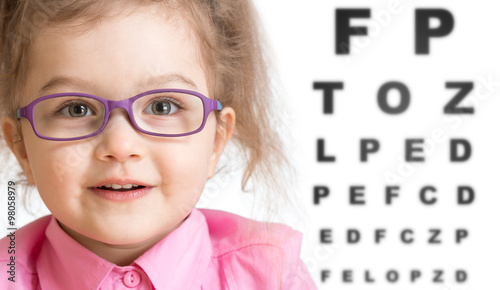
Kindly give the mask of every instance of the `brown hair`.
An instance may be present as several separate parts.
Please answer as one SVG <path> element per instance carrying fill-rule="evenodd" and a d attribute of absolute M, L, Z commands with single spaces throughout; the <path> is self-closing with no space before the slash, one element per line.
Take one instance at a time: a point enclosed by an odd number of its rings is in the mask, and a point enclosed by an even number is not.
<path fill-rule="evenodd" d="M 220 100 L 222 104 L 235 110 L 237 118 L 233 139 L 243 155 L 245 166 L 241 188 L 246 189 L 251 179 L 252 191 L 264 192 L 262 200 L 267 207 L 267 214 L 277 213 L 277 208 L 283 207 L 282 201 L 289 205 L 293 204 L 289 198 L 288 192 L 293 171 L 285 155 L 282 136 L 278 131 L 280 120 L 274 112 L 276 106 L 270 85 L 268 59 L 264 56 L 262 34 L 260 30 L 255 10 L 249 0 L 138 0 L 134 1 L 58 0 L 5 0 L 1 2 L 0 75 L 0 101 L 4 106 L 0 113 L 0 117 L 14 117 L 14 110 L 18 108 L 29 66 L 29 50 L 39 30 L 49 25 L 79 19 L 85 20 L 85 25 L 96 23 L 110 7 L 124 2 L 145 5 L 157 5 L 161 8 L 178 10 L 197 35 L 201 45 L 200 53 L 208 76 L 210 94 Z"/>

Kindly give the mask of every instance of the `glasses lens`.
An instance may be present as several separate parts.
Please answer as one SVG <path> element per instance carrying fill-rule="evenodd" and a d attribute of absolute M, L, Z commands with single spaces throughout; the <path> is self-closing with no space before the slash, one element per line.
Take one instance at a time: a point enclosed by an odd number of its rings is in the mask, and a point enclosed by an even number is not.
<path fill-rule="evenodd" d="M 201 127 L 204 117 L 204 108 L 202 100 L 197 96 L 185 93 L 169 92 L 161 92 L 163 93 L 148 94 L 136 100 L 133 105 L 134 118 L 137 124 L 141 129 L 152 133 L 167 134 L 183 134 L 195 131 Z"/>
<path fill-rule="evenodd" d="M 104 117 L 105 109 L 103 104 L 97 100 L 85 97 L 75 96 L 63 96 L 54 98 L 47 99 L 36 104 L 34 112 L 35 127 L 40 134 L 51 138 L 72 138 L 85 136 L 96 132 L 102 125 Z"/>

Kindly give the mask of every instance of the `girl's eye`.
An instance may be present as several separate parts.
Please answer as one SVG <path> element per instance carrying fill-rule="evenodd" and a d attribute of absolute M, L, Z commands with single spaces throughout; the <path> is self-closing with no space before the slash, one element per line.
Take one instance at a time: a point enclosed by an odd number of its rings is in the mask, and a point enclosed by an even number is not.
<path fill-rule="evenodd" d="M 91 115 L 94 115 L 95 113 L 87 104 L 77 103 L 75 104 L 70 104 L 65 106 L 59 110 L 58 109 L 58 113 L 68 117 L 79 118 L 79 117 L 83 117 Z"/>
<path fill-rule="evenodd" d="M 166 100 L 158 100 L 152 102 L 146 107 L 144 111 L 146 114 L 163 115 L 169 115 L 177 111 L 179 107 L 170 101 Z"/>

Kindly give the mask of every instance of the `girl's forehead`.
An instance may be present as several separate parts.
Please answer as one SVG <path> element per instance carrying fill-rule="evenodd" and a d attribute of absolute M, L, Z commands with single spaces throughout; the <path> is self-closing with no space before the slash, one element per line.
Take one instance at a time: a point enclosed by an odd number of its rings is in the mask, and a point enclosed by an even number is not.
<path fill-rule="evenodd" d="M 90 83 L 97 87 L 117 87 L 130 86 L 131 93 L 140 89 L 135 87 L 139 83 L 144 84 L 149 79 L 161 80 L 163 75 L 179 75 L 193 83 L 197 87 L 207 93 L 205 77 L 200 52 L 199 42 L 192 32 L 187 22 L 178 15 L 170 14 L 168 18 L 162 13 L 151 14 L 149 9 L 142 8 L 130 13 L 120 13 L 107 17 L 92 25 L 85 23 L 80 19 L 70 22 L 54 24 L 43 29 L 38 36 L 33 46 L 32 68 L 27 78 L 33 78 L 34 87 L 41 89 L 53 78 L 83 79 L 82 83 Z"/>
<path fill-rule="evenodd" d="M 90 15 L 87 13 L 70 18 L 58 19 L 59 18 L 50 19 L 45 26 L 41 26 L 41 29 L 38 34 L 49 33 L 59 35 L 81 36 L 87 34 L 89 31 L 101 29 L 104 25 L 108 28 L 114 24 L 118 24 L 125 21 L 130 25 L 130 29 L 134 29 L 147 19 L 153 18 L 164 22 L 163 24 L 177 26 L 182 29 L 186 28 L 191 29 L 190 25 L 191 21 L 187 21 L 186 10 L 179 7 L 175 9 L 167 9 L 159 4 L 142 6 L 132 1 L 123 6 L 112 5 L 106 6 L 96 14 Z M 162 25 L 159 21 L 156 25 Z M 132 19 L 136 21 L 129 21 Z M 38 36 L 35 41 L 39 38 Z"/>

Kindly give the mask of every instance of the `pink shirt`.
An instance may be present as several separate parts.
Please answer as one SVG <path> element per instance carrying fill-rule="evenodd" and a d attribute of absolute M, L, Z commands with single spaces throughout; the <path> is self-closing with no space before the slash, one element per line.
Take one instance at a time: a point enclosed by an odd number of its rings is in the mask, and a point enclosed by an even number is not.
<path fill-rule="evenodd" d="M 9 281 L 8 265 L 11 256 L 8 252 L 10 236 L 0 240 L 0 289 L 47 289 L 51 290 L 66 289 L 208 289 L 317 289 L 312 280 L 304 264 L 299 258 L 301 239 L 301 234 L 284 225 L 259 223 L 227 212 L 203 209 L 193 209 L 189 217 L 176 229 L 128 266 L 120 267 L 99 257 L 76 242 L 61 229 L 54 217 L 48 216 L 41 218 L 18 230 L 15 235 L 15 282 Z"/>

